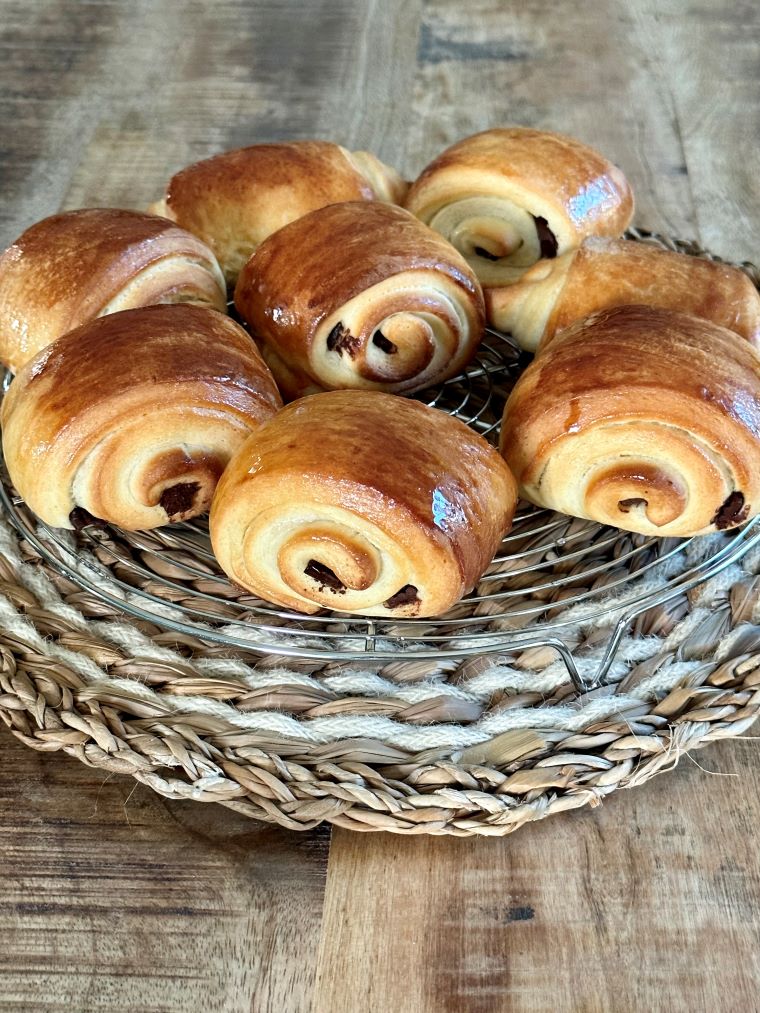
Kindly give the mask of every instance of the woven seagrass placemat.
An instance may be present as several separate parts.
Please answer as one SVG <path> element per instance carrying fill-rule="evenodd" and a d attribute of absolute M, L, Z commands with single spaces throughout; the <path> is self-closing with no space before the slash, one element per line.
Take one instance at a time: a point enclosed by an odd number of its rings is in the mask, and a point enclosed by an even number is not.
<path fill-rule="evenodd" d="M 0 527 L 0 715 L 16 736 L 34 749 L 67 752 L 87 764 L 134 776 L 165 796 L 219 802 L 250 816 L 305 830 L 325 820 L 354 829 L 410 833 L 505 834 L 534 819 L 599 801 L 615 789 L 634 786 L 675 763 L 683 752 L 746 731 L 760 708 L 760 546 L 706 583 L 641 615 L 623 640 L 606 686 L 579 695 L 552 648 L 527 649 L 514 656 L 487 654 L 458 661 L 397 660 L 366 665 L 260 656 L 131 619 L 61 575 L 4 521 Z M 589 664 L 605 640 L 586 629 Z"/>
<path fill-rule="evenodd" d="M 174 549 L 170 529 L 133 536 L 120 544 L 121 559 L 104 544 L 96 550 L 81 536 L 65 533 L 72 559 L 89 575 L 84 587 L 46 549 L 50 535 L 30 521 L 26 536 L 0 518 L 0 716 L 19 739 L 37 750 L 62 750 L 94 767 L 129 774 L 165 796 L 220 803 L 250 816 L 300 830 L 328 821 L 352 829 L 411 833 L 503 835 L 532 820 L 598 802 L 618 788 L 631 787 L 674 765 L 685 751 L 747 731 L 760 710 L 760 544 L 701 584 L 687 588 L 640 613 L 625 631 L 602 687 L 579 692 L 558 652 L 549 645 L 456 657 L 333 660 L 282 655 L 277 643 L 288 644 L 288 624 L 268 635 L 272 651 L 230 645 L 205 635 L 202 622 L 193 633 L 163 623 L 160 603 L 153 618 L 131 616 L 98 588 L 108 589 L 108 574 L 121 575 L 129 552 L 143 561 L 132 586 L 152 590 L 151 572 L 164 579 L 174 601 L 206 592 L 218 583 L 203 556 Z M 614 627 L 621 580 L 609 567 L 600 575 L 593 566 L 568 578 L 551 605 L 552 622 L 567 620 L 564 638 L 587 674 L 597 669 Z M 694 539 L 680 555 L 653 561 L 643 580 L 651 587 L 710 559 L 731 541 L 730 534 Z M 693 245 L 657 237 L 658 244 L 709 257 Z M 579 593 L 591 579 L 596 582 L 593 604 L 578 603 Z M 624 540 L 609 550 L 627 558 Z"/>

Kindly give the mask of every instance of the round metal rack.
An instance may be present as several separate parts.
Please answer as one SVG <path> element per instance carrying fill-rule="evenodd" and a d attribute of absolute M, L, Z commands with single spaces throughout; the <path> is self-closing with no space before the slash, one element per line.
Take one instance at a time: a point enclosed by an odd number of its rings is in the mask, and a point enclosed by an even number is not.
<path fill-rule="evenodd" d="M 379 620 L 326 611 L 310 616 L 285 610 L 257 599 L 229 582 L 211 553 L 206 518 L 145 532 L 129 532 L 110 526 L 91 525 L 78 533 L 50 528 L 34 518 L 12 488 L 3 467 L 0 500 L 11 522 L 56 571 L 109 605 L 139 619 L 231 649 L 323 661 L 367 663 L 422 659 L 436 661 L 497 652 L 511 659 L 532 648 L 549 647 L 558 652 L 579 692 L 604 683 L 626 630 L 647 611 L 672 601 L 726 568 L 760 542 L 760 518 L 737 531 L 696 539 L 648 538 L 522 504 L 513 527 L 475 589 L 448 613 L 437 619 Z M 489 330 L 474 362 L 461 375 L 419 395 L 421 401 L 451 413 L 495 443 L 504 402 L 524 363 L 524 357 L 507 336 Z M 597 648 L 594 670 L 582 676 L 578 660 L 591 639 Z"/>

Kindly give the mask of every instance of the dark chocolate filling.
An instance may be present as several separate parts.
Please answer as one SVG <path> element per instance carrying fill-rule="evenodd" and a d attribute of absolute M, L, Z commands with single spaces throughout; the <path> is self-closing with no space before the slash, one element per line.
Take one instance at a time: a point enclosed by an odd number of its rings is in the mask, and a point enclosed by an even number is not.
<path fill-rule="evenodd" d="M 533 216 L 540 245 L 541 255 L 543 258 L 552 259 L 557 256 L 558 244 L 555 235 L 549 227 L 546 219 L 540 216 Z"/>
<path fill-rule="evenodd" d="M 395 354 L 398 350 L 396 345 L 388 339 L 385 336 L 379 329 L 374 334 L 372 340 L 373 344 L 389 355 Z"/>
<path fill-rule="evenodd" d="M 500 259 L 499 255 L 494 254 L 484 248 L 479 246 L 474 246 L 474 252 L 476 255 L 491 261 L 496 261 Z"/>
<path fill-rule="evenodd" d="M 82 507 L 76 507 L 69 513 L 69 520 L 77 532 L 88 526 L 93 525 L 103 527 L 105 522 L 95 517 Z"/>
<path fill-rule="evenodd" d="M 633 498 L 626 499 L 618 501 L 618 509 L 622 512 L 627 513 L 632 509 L 639 506 L 647 506 L 647 501 L 642 498 L 635 497 Z"/>
<path fill-rule="evenodd" d="M 340 322 L 333 327 L 328 336 L 326 343 L 328 351 L 334 351 L 341 355 L 345 350 L 349 357 L 353 359 L 361 346 L 361 341 L 350 333 L 350 331 Z"/>
<path fill-rule="evenodd" d="M 749 512 L 749 504 L 745 505 L 743 492 L 735 491 L 729 495 L 725 501 L 717 511 L 712 521 L 718 530 L 723 530 L 745 520 Z"/>
<path fill-rule="evenodd" d="M 165 511 L 170 519 L 191 509 L 196 495 L 200 488 L 199 483 L 195 482 L 179 483 L 164 490 L 159 499 L 159 504 Z"/>
<path fill-rule="evenodd" d="M 320 591 L 323 591 L 325 587 L 329 587 L 333 592 L 345 593 L 346 587 L 332 570 L 312 558 L 308 563 L 304 571 L 305 574 L 321 584 Z"/>
<path fill-rule="evenodd" d="M 392 609 L 419 601 L 418 594 L 418 590 L 416 586 L 410 584 L 405 586 L 384 602 L 384 606 L 389 609 Z"/>

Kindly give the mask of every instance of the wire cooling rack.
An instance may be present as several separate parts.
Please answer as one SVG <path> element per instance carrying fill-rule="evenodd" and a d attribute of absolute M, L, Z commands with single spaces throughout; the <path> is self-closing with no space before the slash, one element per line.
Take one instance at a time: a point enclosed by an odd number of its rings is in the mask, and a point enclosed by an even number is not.
<path fill-rule="evenodd" d="M 229 582 L 211 552 L 206 517 L 146 532 L 127 532 L 111 526 L 90 525 L 78 533 L 50 528 L 33 517 L 11 486 L 4 468 L 0 473 L 0 502 L 12 524 L 57 572 L 108 605 L 136 618 L 237 651 L 321 661 L 369 663 L 423 659 L 433 662 L 496 653 L 512 659 L 533 648 L 554 648 L 580 692 L 604 684 L 626 631 L 651 611 L 673 602 L 740 559 L 760 538 L 760 517 L 735 531 L 695 539 L 651 538 L 521 504 L 512 529 L 475 589 L 446 615 L 435 619 L 381 620 L 326 611 L 307 616 L 270 605 Z M 419 400 L 452 414 L 495 443 L 504 402 L 527 359 L 509 337 L 489 330 L 473 363 L 460 375 L 417 396 Z M 696 245 L 635 230 L 630 237 L 671 249 L 714 259 Z M 578 664 L 593 643 L 594 666 Z M 757 284 L 755 267 L 742 265 Z"/>
<path fill-rule="evenodd" d="M 61 574 L 106 603 L 134 617 L 237 650 L 325 661 L 443 660 L 495 652 L 513 657 L 533 647 L 554 648 L 578 689 L 585 691 L 604 682 L 626 629 L 648 610 L 664 605 L 723 570 L 760 541 L 760 523 L 752 522 L 736 532 L 700 539 L 657 539 L 629 533 L 522 504 L 513 528 L 475 590 L 446 615 L 437 619 L 377 620 L 325 611 L 309 616 L 275 607 L 246 593 L 226 579 L 211 551 L 206 518 L 145 532 L 126 532 L 114 527 L 90 525 L 77 535 L 37 522 L 12 488 L 3 470 L 0 500 L 12 523 L 32 546 Z M 521 355 L 505 336 L 489 332 L 477 360 L 465 373 L 428 392 L 420 400 L 450 412 L 491 439 L 495 439 L 504 399 L 521 367 Z M 581 676 L 576 659 L 579 627 L 601 630 L 605 646 L 592 675 Z"/>

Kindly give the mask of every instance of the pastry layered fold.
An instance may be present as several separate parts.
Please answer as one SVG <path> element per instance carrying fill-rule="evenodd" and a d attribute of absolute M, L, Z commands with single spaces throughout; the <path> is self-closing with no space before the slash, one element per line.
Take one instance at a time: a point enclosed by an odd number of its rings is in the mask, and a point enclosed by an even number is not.
<path fill-rule="evenodd" d="M 47 345 L 69 331 L 109 313 L 155 304 L 190 303 L 226 311 L 225 283 L 213 253 L 200 239 L 162 217 L 125 210 L 105 208 L 78 210 L 55 215 L 31 226 L 0 257 L 0 360 L 15 371 Z"/>
<path fill-rule="evenodd" d="M 429 164 L 410 188 L 403 205 L 451 242 L 465 257 L 485 287 L 515 283 L 527 269 L 541 259 L 551 259 L 577 247 L 587 235 L 618 236 L 629 226 L 633 213 L 633 195 L 623 172 L 593 149 L 572 138 L 559 134 L 522 127 L 487 130 L 454 144 Z"/>
<path fill-rule="evenodd" d="M 732 331 L 688 315 L 642 306 L 629 306 L 604 310 L 557 333 L 518 380 L 505 406 L 500 447 L 526 498 L 541 506 L 649 535 L 688 536 L 733 527 L 760 512 L 760 352 Z"/>
<path fill-rule="evenodd" d="M 550 262 L 541 262 L 526 272 L 517 284 L 486 290 L 489 320 L 500 330 L 511 334 L 524 349 L 534 351 L 555 333 L 570 324 L 599 310 L 616 306 L 638 304 L 688 313 L 732 330 L 760 348 L 760 295 L 748 276 L 739 269 L 719 262 L 659 249 L 645 243 L 628 240 L 591 238 L 580 247 Z"/>
<path fill-rule="evenodd" d="M 429 616 L 444 612 L 478 581 L 511 523 L 516 501 L 515 481 L 498 453 L 473 431 L 449 415 L 416 402 L 374 392 L 344 391 L 319 394 L 296 401 L 258 429 L 233 458 L 216 491 L 210 517 L 211 542 L 220 564 L 231 578 L 267 601 L 310 614 L 323 607 L 370 616 Z"/>
<path fill-rule="evenodd" d="M 276 412 L 282 403 L 270 373 L 250 339 L 240 326 L 218 312 L 191 306 L 158 306 L 120 312 L 95 320 L 54 342 L 23 367 L 12 383 L 2 403 L 3 453 L 13 484 L 36 515 L 52 526 L 74 528 L 94 517 L 131 529 L 147 529 L 207 511 L 216 484 L 229 459 L 250 433 Z"/>
<path fill-rule="evenodd" d="M 408 394 L 454 375 L 473 357 L 484 330 L 484 299 L 476 277 L 461 256 L 439 236 L 400 207 L 380 203 L 349 202 L 322 208 L 288 225 L 266 240 L 244 267 L 235 290 L 235 306 L 256 337 L 285 397 L 292 398 L 325 389 L 360 388 Z"/>

